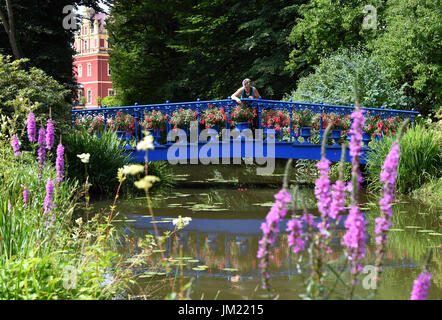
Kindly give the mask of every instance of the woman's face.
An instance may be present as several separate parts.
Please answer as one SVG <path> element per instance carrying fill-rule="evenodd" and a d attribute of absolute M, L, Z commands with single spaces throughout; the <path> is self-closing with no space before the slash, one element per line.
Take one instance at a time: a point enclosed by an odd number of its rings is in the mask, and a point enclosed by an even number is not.
<path fill-rule="evenodd" d="M 245 89 L 246 89 L 248 92 L 251 86 L 251 81 L 245 81 L 244 84 Z"/>

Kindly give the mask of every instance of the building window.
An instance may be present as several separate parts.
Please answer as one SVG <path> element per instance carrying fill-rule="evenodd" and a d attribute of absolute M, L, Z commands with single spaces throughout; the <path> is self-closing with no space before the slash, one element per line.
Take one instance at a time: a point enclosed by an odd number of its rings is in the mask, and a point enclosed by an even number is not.
<path fill-rule="evenodd" d="M 88 104 L 91 103 L 92 99 L 92 93 L 90 88 L 87 92 L 87 102 Z"/>
<path fill-rule="evenodd" d="M 108 96 L 114 96 L 114 90 L 112 89 L 108 89 Z"/>
<path fill-rule="evenodd" d="M 108 67 L 108 74 L 110 77 L 111 73 L 111 70 L 109 62 L 107 65 Z"/>
<path fill-rule="evenodd" d="M 82 64 L 79 64 L 78 67 L 78 77 L 82 77 Z"/>
<path fill-rule="evenodd" d="M 87 50 L 88 48 L 88 42 L 86 39 L 84 42 L 84 50 Z"/>
<path fill-rule="evenodd" d="M 91 65 L 89 62 L 87 65 L 87 76 L 91 76 L 92 74 Z"/>

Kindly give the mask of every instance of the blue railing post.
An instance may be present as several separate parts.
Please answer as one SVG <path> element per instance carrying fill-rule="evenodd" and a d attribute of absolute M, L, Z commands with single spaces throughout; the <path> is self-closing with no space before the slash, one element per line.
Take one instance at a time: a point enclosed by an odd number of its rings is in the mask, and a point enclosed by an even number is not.
<path fill-rule="evenodd" d="M 289 138 L 290 143 L 292 143 L 293 131 L 293 104 L 290 104 L 290 140 Z M 292 99 L 289 99 L 289 102 L 292 102 Z"/>
<path fill-rule="evenodd" d="M 323 125 L 324 109 L 323 102 L 320 102 L 320 114 L 321 112 L 320 121 L 320 144 L 322 144 L 322 140 L 324 139 L 323 134 Z"/>

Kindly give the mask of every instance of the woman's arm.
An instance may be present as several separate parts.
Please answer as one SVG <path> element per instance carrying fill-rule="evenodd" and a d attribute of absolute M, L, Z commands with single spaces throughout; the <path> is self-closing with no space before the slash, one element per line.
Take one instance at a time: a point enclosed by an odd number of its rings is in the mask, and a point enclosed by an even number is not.
<path fill-rule="evenodd" d="M 254 89 L 254 97 L 257 99 L 261 96 L 258 91 L 256 87 Z"/>
<path fill-rule="evenodd" d="M 232 94 L 231 98 L 237 102 L 239 104 L 241 104 L 242 103 L 239 97 L 240 97 L 241 92 L 243 88 L 242 87 L 240 88 L 233 94 Z"/>

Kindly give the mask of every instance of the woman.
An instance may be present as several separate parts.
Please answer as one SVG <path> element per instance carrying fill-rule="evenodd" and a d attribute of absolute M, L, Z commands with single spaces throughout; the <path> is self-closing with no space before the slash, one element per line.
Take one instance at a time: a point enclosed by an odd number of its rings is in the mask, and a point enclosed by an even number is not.
<path fill-rule="evenodd" d="M 243 87 L 239 88 L 231 97 L 233 99 L 239 104 L 243 104 L 242 103 L 241 99 L 247 98 L 252 99 L 256 99 L 260 98 L 260 94 L 256 88 L 251 86 L 251 80 L 247 78 L 243 80 L 242 85 L 243 83 Z"/>

